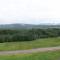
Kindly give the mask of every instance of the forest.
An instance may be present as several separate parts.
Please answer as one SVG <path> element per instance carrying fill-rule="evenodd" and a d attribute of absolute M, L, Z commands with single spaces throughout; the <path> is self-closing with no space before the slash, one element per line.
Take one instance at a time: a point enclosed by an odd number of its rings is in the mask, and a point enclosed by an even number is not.
<path fill-rule="evenodd" d="M 33 29 L 29 29 L 21 30 L 23 29 L 19 30 L 15 29 L 17 30 L 11 30 L 7 29 L 3 30 L 0 30 L 0 43 L 9 42 L 15 42 L 26 41 L 30 41 L 38 39 L 43 38 L 55 37 L 59 37 L 60 35 L 60 29 L 56 28 L 52 28 L 44 29 L 35 29 L 31 28 Z"/>

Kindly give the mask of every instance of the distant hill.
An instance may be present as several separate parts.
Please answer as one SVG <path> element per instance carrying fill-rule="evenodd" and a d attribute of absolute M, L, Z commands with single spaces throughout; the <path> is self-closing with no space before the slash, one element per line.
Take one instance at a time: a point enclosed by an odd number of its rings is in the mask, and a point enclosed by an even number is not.
<path fill-rule="evenodd" d="M 51 28 L 60 28 L 60 25 L 56 24 L 58 25 L 45 24 L 36 25 L 32 24 L 7 24 L 3 25 L 0 25 L 0 29 L 25 29 L 38 28 L 42 29 Z"/>

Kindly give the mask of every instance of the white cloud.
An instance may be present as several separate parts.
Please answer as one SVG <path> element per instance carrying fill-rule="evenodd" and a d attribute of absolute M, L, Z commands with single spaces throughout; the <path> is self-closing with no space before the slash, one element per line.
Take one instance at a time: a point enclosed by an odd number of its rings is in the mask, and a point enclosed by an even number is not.
<path fill-rule="evenodd" d="M 60 6 L 59 8 L 60 4 L 60 0 L 0 0 L 0 23 L 17 23 L 15 22 L 20 23 L 18 22 L 23 23 L 35 23 L 46 22 L 60 22 L 59 20 L 60 18 Z M 50 20 L 51 20 L 52 21 L 50 21 Z"/>
<path fill-rule="evenodd" d="M 49 0 L 48 3 L 49 3 L 48 6 L 48 18 L 60 18 L 60 0 Z"/>

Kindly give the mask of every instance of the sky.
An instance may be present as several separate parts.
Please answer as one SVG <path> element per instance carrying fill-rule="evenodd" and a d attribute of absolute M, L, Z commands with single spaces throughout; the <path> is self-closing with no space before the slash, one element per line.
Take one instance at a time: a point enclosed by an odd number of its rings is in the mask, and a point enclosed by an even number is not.
<path fill-rule="evenodd" d="M 60 0 L 0 0 L 0 24 L 4 24 L 17 23 L 23 23 L 34 24 L 47 23 L 60 23 Z"/>

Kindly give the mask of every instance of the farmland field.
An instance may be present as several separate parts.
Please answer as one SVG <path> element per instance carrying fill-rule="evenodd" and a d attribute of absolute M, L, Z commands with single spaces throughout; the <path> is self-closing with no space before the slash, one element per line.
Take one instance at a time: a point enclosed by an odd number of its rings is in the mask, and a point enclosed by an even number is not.
<path fill-rule="evenodd" d="M 2 51 L 9 50 L 7 51 L 12 50 L 23 50 L 36 48 L 49 47 L 51 47 L 60 46 L 60 37 L 56 37 L 58 38 L 49 38 L 39 39 L 31 41 L 19 42 L 12 42 L 0 43 L 0 51 Z"/>

